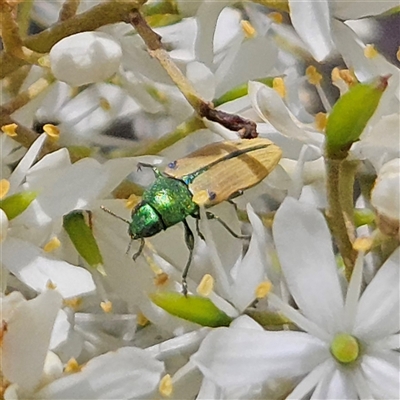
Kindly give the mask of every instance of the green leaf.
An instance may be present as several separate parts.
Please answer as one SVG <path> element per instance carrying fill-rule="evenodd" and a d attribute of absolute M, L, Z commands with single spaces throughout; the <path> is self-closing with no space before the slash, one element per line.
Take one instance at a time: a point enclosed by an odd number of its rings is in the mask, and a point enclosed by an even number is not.
<path fill-rule="evenodd" d="M 158 306 L 173 315 L 189 321 L 194 322 L 200 325 L 212 327 L 227 326 L 232 322 L 232 319 L 226 314 L 215 306 L 210 299 L 198 296 L 189 295 L 185 296 L 182 294 L 175 292 L 161 292 L 150 294 L 151 300 Z"/>
<path fill-rule="evenodd" d="M 248 84 L 247 82 L 240 85 L 225 93 L 221 96 L 218 98 L 213 100 L 214 107 L 217 107 L 227 102 L 235 100 L 248 94 Z M 253 80 L 264 84 L 270 87 L 272 87 L 273 83 L 273 81 L 275 77 L 268 77 L 264 78 L 256 79 Z"/>
<path fill-rule="evenodd" d="M 103 260 L 98 245 L 91 229 L 86 222 L 82 211 L 74 211 L 63 217 L 63 226 L 77 251 L 84 260 L 92 267 L 97 268 L 103 264 Z"/>
<path fill-rule="evenodd" d="M 328 158 L 345 158 L 349 149 L 354 142 L 358 140 L 369 120 L 372 116 L 377 108 L 382 95 L 387 86 L 388 77 L 379 77 L 368 83 L 359 83 L 353 87 L 336 102 L 327 120 L 326 133 L 326 147 Z"/>
<path fill-rule="evenodd" d="M 28 208 L 31 203 L 37 196 L 37 192 L 30 191 L 26 191 L 9 196 L 2 200 L 0 200 L 0 207 L 4 212 L 7 216 L 8 220 L 11 220 L 19 215 Z"/>

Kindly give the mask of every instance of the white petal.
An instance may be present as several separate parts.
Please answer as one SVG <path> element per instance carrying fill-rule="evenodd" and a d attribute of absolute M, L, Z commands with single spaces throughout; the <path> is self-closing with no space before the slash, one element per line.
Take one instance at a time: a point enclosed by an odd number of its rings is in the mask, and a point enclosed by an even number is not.
<path fill-rule="evenodd" d="M 273 230 L 275 242 L 283 272 L 291 293 L 304 315 L 328 332 L 335 333 L 341 328 L 341 323 L 343 299 L 331 242 L 331 236 L 322 213 L 310 206 L 299 202 L 291 198 L 286 198 L 279 209 L 274 219 Z"/>
<path fill-rule="evenodd" d="M 106 176 L 104 176 L 101 166 L 98 162 L 93 159 L 86 158 L 73 164 L 59 174 L 57 184 L 44 188 L 37 198 L 37 200 L 47 215 L 53 218 L 61 216 L 75 209 L 80 209 L 87 206 L 89 202 L 96 198 L 106 183 Z"/>
<path fill-rule="evenodd" d="M 400 369 L 400 357 L 398 352 L 391 351 L 387 352 L 376 353 L 374 356 L 365 355 L 362 360 L 361 368 L 370 387 L 371 391 L 375 394 L 375 398 L 396 399 L 400 399 L 399 373 Z"/>
<path fill-rule="evenodd" d="M 266 260 L 265 245 L 266 239 L 263 225 L 261 221 L 255 213 L 249 203 L 247 207 L 248 216 L 253 228 L 253 232 L 247 253 L 236 269 L 232 273 L 234 280 L 231 291 L 234 293 L 234 302 L 239 311 L 243 311 L 255 298 L 255 291 L 258 285 L 265 279 L 266 271 Z"/>
<path fill-rule="evenodd" d="M 94 291 L 95 287 L 91 274 L 86 270 L 63 261 L 49 258 L 45 254 L 41 249 L 27 242 L 14 238 L 10 238 L 3 244 L 2 253 L 2 262 L 7 269 L 23 282 L 37 291 L 41 292 L 45 290 L 49 281 L 56 285 L 57 289 L 61 294 L 65 298 L 77 296 Z"/>
<path fill-rule="evenodd" d="M 162 362 L 158 361 L 151 357 L 142 349 L 131 347 L 123 347 L 116 351 L 105 354 L 97 357 L 88 362 L 80 372 L 64 377 L 53 382 L 36 393 L 35 398 L 42 399 L 71 399 L 75 398 L 86 399 L 141 399 L 154 398 L 155 392 L 164 369 Z"/>
<path fill-rule="evenodd" d="M 307 376 L 306 375 L 287 398 L 291 400 L 302 398 L 312 390 L 317 384 L 319 382 L 323 381 L 331 376 L 332 374 L 333 367 L 331 359 L 329 359 L 315 367 Z"/>
<path fill-rule="evenodd" d="M 222 387 L 246 385 L 264 382 L 270 379 L 282 377 L 288 378 L 300 376 L 308 372 L 329 356 L 329 351 L 325 344 L 309 335 L 298 332 L 261 332 L 257 330 L 220 328 L 211 332 L 204 340 L 198 352 L 190 358 L 200 369 L 206 378 L 210 379 Z"/>
<path fill-rule="evenodd" d="M 30 169 L 26 177 L 26 187 L 32 190 L 39 190 L 46 186 L 57 182 L 59 174 L 63 169 L 68 168 L 71 164 L 69 153 L 66 148 L 62 148 L 45 156 Z"/>
<path fill-rule="evenodd" d="M 10 189 L 9 194 L 14 194 L 24 179 L 30 167 L 32 166 L 46 139 L 47 135 L 42 135 L 32 144 L 22 160 L 20 162 L 13 172 L 9 178 L 10 185 Z"/>
<path fill-rule="evenodd" d="M 202 97 L 206 100 L 210 101 L 214 98 L 215 94 L 215 79 L 213 74 L 209 68 L 202 63 L 194 61 L 187 65 L 186 73 L 187 77 L 201 97 Z"/>
<path fill-rule="evenodd" d="M 56 78 L 73 86 L 80 86 L 86 84 L 103 81 L 111 76 L 117 71 L 121 61 L 122 51 L 119 43 L 111 36 L 102 32 L 83 32 L 64 38 L 52 47 L 50 54 L 51 69 Z"/>
<path fill-rule="evenodd" d="M 400 263 L 400 250 L 398 247 L 379 270 L 374 278 L 363 293 L 359 302 L 359 306 L 354 329 L 354 335 L 365 340 L 375 340 L 388 335 L 398 332 L 400 328 L 400 322 L 398 317 L 400 314 L 400 302 L 399 289 L 400 271 L 399 267 Z"/>
<path fill-rule="evenodd" d="M 259 82 L 253 81 L 249 81 L 248 86 L 248 92 L 253 107 L 257 113 L 263 120 L 268 122 L 274 126 L 274 128 L 287 137 L 300 140 L 306 143 L 319 145 L 321 141 L 320 142 L 321 135 L 313 135 L 298 127 L 294 121 L 294 117 L 290 113 L 278 93 L 273 89 Z"/>
<path fill-rule="evenodd" d="M 7 232 L 9 227 L 9 222 L 7 216 L 3 210 L 1 208 L 0 211 L 0 243 L 4 241 L 5 240 L 7 236 Z"/>
<path fill-rule="evenodd" d="M 57 317 L 55 321 L 54 326 L 51 337 L 49 348 L 54 349 L 66 340 L 67 340 L 69 331 L 71 327 L 71 325 L 68 320 L 68 317 L 64 310 L 59 310 Z"/>
<path fill-rule="evenodd" d="M 352 382 L 351 377 L 347 374 L 345 370 L 341 370 L 336 367 L 335 362 L 332 358 L 330 361 L 330 365 L 332 369 L 330 374 L 326 373 L 322 380 L 318 384 L 311 398 L 316 400 L 319 399 L 353 399 L 357 398 L 357 394 L 354 386 Z"/>
<path fill-rule="evenodd" d="M 342 55 L 345 62 L 348 68 L 352 68 L 359 81 L 363 82 L 371 79 L 377 76 L 382 75 L 393 74 L 393 82 L 395 79 L 398 83 L 398 69 L 387 61 L 381 54 L 373 58 L 366 58 L 364 54 L 365 45 L 359 38 L 352 29 L 342 22 L 337 20 L 332 20 L 333 39 L 338 50 Z"/>
<path fill-rule="evenodd" d="M 277 48 L 269 38 L 260 36 L 256 36 L 255 38 L 249 39 L 242 42 L 235 55 L 231 59 L 225 58 L 218 68 L 215 74 L 217 85 L 216 96 L 220 96 L 237 85 L 244 83 L 251 79 L 255 79 L 270 75 L 277 56 Z M 250 64 L 249 60 L 258 60 Z"/>
<path fill-rule="evenodd" d="M 327 0 L 289 0 L 289 4 L 291 20 L 294 27 L 301 38 L 308 45 L 309 50 L 317 61 L 322 61 L 327 57 L 334 48 L 331 37 L 330 26 L 330 17 L 329 4 Z"/>
<path fill-rule="evenodd" d="M 7 331 L 3 338 L 2 353 L 2 367 L 5 378 L 11 382 L 16 383 L 21 387 L 28 390 L 33 388 L 38 384 L 41 377 L 47 353 L 54 322 L 58 312 L 62 304 L 62 297 L 56 290 L 47 290 L 34 299 L 20 304 L 16 308 L 12 316 L 7 322 Z"/>
<path fill-rule="evenodd" d="M 201 4 L 197 12 L 196 20 L 198 28 L 195 46 L 196 55 L 196 59 L 204 63 L 208 66 L 211 66 L 213 62 L 214 50 L 213 42 L 218 19 L 221 12 L 224 8 L 232 2 L 232 0 L 221 0 L 223 1 L 200 2 Z M 187 1 L 183 1 L 182 3 L 187 3 Z"/>
<path fill-rule="evenodd" d="M 356 19 L 368 16 L 378 15 L 395 7 L 398 6 L 398 1 L 389 1 L 391 0 L 367 2 L 364 0 L 353 0 L 348 2 L 344 2 L 339 0 L 331 1 L 332 11 L 333 15 L 339 19 L 347 20 L 350 19 Z"/>

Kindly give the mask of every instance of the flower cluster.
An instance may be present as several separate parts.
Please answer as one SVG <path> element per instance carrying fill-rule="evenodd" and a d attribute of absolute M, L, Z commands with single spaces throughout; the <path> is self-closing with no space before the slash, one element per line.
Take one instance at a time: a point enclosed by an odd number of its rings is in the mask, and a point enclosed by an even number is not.
<path fill-rule="evenodd" d="M 0 211 L 0 317 L 1 397 L 5 399 L 309 399 L 400 399 L 400 201 L 399 48 L 390 47 L 391 40 L 381 34 L 399 15 L 397 2 L 285 1 L 153 1 L 137 0 L 115 1 L 19 1 L 3 0 L 0 9 L 2 79 Z"/>

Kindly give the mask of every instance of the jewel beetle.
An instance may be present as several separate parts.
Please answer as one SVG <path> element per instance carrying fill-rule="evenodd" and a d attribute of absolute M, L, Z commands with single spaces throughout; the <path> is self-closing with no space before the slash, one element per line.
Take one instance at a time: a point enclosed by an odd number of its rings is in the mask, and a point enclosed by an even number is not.
<path fill-rule="evenodd" d="M 103 210 L 123 220 L 129 225 L 128 233 L 132 240 L 141 240 L 140 248 L 133 256 L 134 260 L 140 255 L 145 243 L 144 238 L 152 236 L 180 222 L 184 224 L 185 242 L 189 250 L 189 257 L 182 274 L 182 281 L 183 293 L 187 294 L 187 286 L 186 279 L 191 261 L 194 247 L 194 236 L 186 220 L 189 215 L 196 219 L 196 230 L 200 237 L 204 239 L 199 229 L 199 206 L 209 208 L 224 201 L 228 201 L 239 195 L 245 190 L 258 184 L 275 168 L 281 157 L 281 149 L 268 139 L 260 138 L 220 142 L 209 144 L 185 157 L 170 163 L 162 172 L 152 165 L 139 163 L 138 167 L 148 167 L 152 169 L 155 175 L 155 182 L 143 192 L 142 200 L 132 210 L 130 222 L 123 219 L 104 207 Z M 218 220 L 233 236 L 240 237 L 233 232 L 226 223 L 207 210 L 207 218 Z"/>

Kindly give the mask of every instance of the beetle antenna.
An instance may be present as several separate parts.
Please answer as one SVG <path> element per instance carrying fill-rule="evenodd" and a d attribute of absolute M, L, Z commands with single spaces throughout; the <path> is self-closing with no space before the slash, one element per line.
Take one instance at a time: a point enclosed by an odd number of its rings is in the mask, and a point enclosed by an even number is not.
<path fill-rule="evenodd" d="M 101 209 L 106 212 L 120 220 L 128 224 L 129 225 L 130 223 L 131 222 L 117 215 L 113 212 L 107 208 L 103 206 L 100 206 Z"/>

